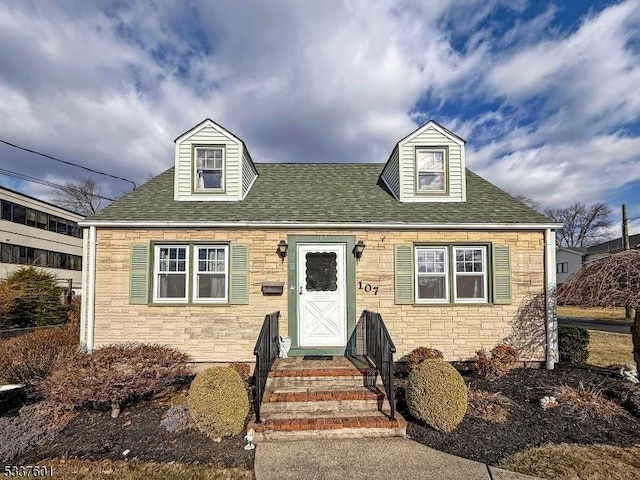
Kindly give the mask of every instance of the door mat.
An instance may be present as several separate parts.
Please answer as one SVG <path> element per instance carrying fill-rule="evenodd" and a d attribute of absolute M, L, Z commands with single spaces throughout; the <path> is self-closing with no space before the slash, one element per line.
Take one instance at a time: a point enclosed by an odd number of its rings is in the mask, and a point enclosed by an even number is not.
<path fill-rule="evenodd" d="M 303 360 L 333 360 L 333 356 L 327 355 L 305 355 L 304 357 L 303 355 Z"/>

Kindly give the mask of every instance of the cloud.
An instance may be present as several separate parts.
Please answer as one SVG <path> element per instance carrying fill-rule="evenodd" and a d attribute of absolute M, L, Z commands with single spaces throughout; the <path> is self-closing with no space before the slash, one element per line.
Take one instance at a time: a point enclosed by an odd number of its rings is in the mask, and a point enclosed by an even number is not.
<path fill-rule="evenodd" d="M 640 177 L 635 156 L 639 146 L 640 66 L 638 59 L 640 8 L 635 1 L 622 2 L 591 12 L 569 27 L 557 23 L 564 10 L 551 6 L 535 9 L 529 1 L 477 0 L 430 2 L 412 0 L 359 2 L 335 1 L 216 2 L 192 1 L 91 2 L 69 0 L 56 2 L 5 1 L 0 7 L 0 118 L 0 138 L 140 182 L 150 173 L 157 174 L 173 163 L 173 138 L 209 116 L 244 139 L 256 161 L 322 161 L 385 162 L 396 141 L 414 129 L 417 122 L 433 118 L 468 139 L 467 164 L 501 187 L 534 197 L 546 205 L 560 206 L 570 201 L 602 201 L 608 192 Z M 0 152 L 9 168 L 43 178 L 68 179 L 85 173 L 1 147 Z M 119 195 L 130 188 L 126 183 L 106 180 L 106 195 Z"/>

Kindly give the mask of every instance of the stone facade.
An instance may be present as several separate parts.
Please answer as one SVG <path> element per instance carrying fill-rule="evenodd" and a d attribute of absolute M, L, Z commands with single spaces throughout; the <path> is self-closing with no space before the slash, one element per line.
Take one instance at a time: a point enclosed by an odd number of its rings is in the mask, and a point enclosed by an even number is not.
<path fill-rule="evenodd" d="M 356 265 L 356 285 L 360 282 L 378 287 L 377 293 L 356 289 L 356 317 L 365 309 L 376 311 L 382 315 L 397 349 L 396 360 L 418 346 L 427 346 L 442 350 L 447 360 L 468 360 L 481 347 L 490 348 L 516 333 L 528 335 L 529 350 L 523 356 L 523 360 L 544 360 L 544 324 L 531 325 L 518 319 L 519 307 L 544 288 L 544 231 L 454 231 L 331 230 L 185 229 L 120 229 L 97 228 L 95 311 L 95 346 L 124 341 L 150 342 L 170 345 L 189 353 L 196 362 L 254 361 L 253 349 L 265 315 L 278 309 L 281 313 L 281 334 L 287 334 L 287 259 L 282 262 L 275 252 L 279 241 L 290 235 L 350 235 L 365 242 L 366 248 L 362 257 Z M 250 244 L 249 305 L 178 305 L 162 306 L 129 304 L 129 278 L 130 244 L 141 242 L 181 242 L 185 241 L 238 242 Z M 511 251 L 512 304 L 508 305 L 398 305 L 394 304 L 394 245 L 413 242 L 445 242 L 463 245 L 472 242 L 488 242 L 510 245 Z M 263 296 L 260 285 L 265 281 L 285 281 L 285 293 L 281 296 Z"/>

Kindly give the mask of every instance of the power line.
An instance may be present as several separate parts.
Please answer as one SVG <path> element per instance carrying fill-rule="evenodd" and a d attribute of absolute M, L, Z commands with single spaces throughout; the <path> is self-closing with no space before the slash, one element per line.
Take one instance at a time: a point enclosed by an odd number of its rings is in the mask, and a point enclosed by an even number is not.
<path fill-rule="evenodd" d="M 40 184 L 65 191 L 70 191 L 70 189 L 64 186 L 51 182 L 27 175 L 0 168 L 0 175 L 4 175 Z M 109 201 L 114 201 L 114 199 L 100 195 L 94 194 L 92 196 Z"/>
<path fill-rule="evenodd" d="M 133 184 L 133 188 L 134 190 L 137 186 L 135 182 L 118 176 L 107 173 L 102 172 L 71 162 L 63 160 L 57 158 L 34 150 L 19 146 L 4 140 L 0 139 L 0 143 L 3 143 L 7 145 L 24 151 L 42 156 L 53 160 L 61 163 L 73 166 L 95 173 L 106 176 Z"/>

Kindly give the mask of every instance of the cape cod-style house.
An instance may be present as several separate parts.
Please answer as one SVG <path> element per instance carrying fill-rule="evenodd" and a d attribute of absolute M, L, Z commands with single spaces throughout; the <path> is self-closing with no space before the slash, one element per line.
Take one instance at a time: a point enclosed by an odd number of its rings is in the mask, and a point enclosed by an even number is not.
<path fill-rule="evenodd" d="M 545 294 L 556 284 L 555 229 L 559 225 L 465 168 L 465 140 L 431 120 L 395 144 L 386 163 L 255 163 L 243 140 L 208 118 L 175 139 L 175 166 L 80 223 L 85 229 L 84 302 L 82 316 L 82 342 L 90 349 L 115 342 L 134 341 L 172 345 L 190 354 L 195 362 L 253 362 L 256 357 L 270 368 L 278 335 L 291 337 L 290 357 L 354 354 L 394 346 L 396 361 L 420 345 L 439 349 L 449 361 L 473 359 L 475 352 L 513 338 L 532 348 L 521 349 L 521 361 L 554 363 L 555 357 L 555 321 L 551 301 L 538 329 L 519 329 L 519 308 L 535 294 Z"/>

